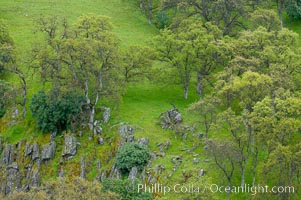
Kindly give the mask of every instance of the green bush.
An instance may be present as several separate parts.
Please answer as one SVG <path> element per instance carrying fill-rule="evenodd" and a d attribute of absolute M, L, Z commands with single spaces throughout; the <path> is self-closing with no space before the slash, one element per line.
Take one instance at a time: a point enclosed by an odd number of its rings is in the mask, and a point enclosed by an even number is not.
<path fill-rule="evenodd" d="M 150 154 L 148 149 L 145 145 L 141 145 L 134 142 L 129 142 L 131 143 L 126 143 L 118 150 L 116 158 L 116 164 L 117 168 L 125 172 L 129 172 L 132 168 L 133 167 L 137 167 L 139 171 L 140 170 L 145 166 L 150 158 Z"/>
<path fill-rule="evenodd" d="M 152 199 L 152 195 L 150 193 L 140 192 L 138 194 L 138 182 L 136 181 L 135 180 L 132 184 L 131 180 L 127 179 L 123 180 L 119 179 L 105 179 L 102 183 L 102 188 L 103 192 L 112 192 L 120 195 L 122 199 L 123 200 L 150 200 Z"/>
<path fill-rule="evenodd" d="M 170 19 L 168 15 L 163 11 L 161 11 L 157 13 L 156 16 L 156 25 L 159 29 L 163 29 L 168 27 L 170 24 Z"/>
<path fill-rule="evenodd" d="M 289 0 L 288 2 L 287 0 L 286 6 L 285 4 L 287 14 L 292 18 L 295 19 L 300 19 L 301 17 L 301 0 Z"/>
<path fill-rule="evenodd" d="M 82 105 L 84 104 L 84 98 L 80 96 L 73 93 L 67 93 L 59 98 L 54 98 L 50 95 L 46 95 L 45 91 L 41 91 L 33 96 L 30 107 L 33 117 L 37 119 L 37 128 L 44 132 L 53 132 L 55 131 L 60 132 L 71 128 L 71 123 L 78 118 L 80 114 L 82 109 Z"/>

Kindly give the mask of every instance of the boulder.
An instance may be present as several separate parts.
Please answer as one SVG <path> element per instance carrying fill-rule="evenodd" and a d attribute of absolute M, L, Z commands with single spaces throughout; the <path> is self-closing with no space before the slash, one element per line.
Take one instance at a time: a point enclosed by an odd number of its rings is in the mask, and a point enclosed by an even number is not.
<path fill-rule="evenodd" d="M 65 136 L 64 146 L 63 149 L 62 156 L 65 157 L 69 157 L 67 158 L 75 156 L 77 152 L 77 141 L 76 137 L 72 136 Z"/>
<path fill-rule="evenodd" d="M 164 129 L 171 128 L 173 128 L 175 125 L 180 124 L 183 120 L 182 116 L 177 108 L 173 108 L 173 109 L 167 111 L 163 113 L 161 113 L 160 118 L 161 127 Z"/>
<path fill-rule="evenodd" d="M 42 152 L 42 161 L 48 161 L 52 159 L 54 157 L 56 149 L 56 142 L 52 141 L 54 142 L 50 142 L 49 144 L 44 145 Z"/>
<path fill-rule="evenodd" d="M 99 143 L 97 144 L 103 145 L 104 143 L 104 139 L 102 137 L 98 137 L 97 142 Z"/>

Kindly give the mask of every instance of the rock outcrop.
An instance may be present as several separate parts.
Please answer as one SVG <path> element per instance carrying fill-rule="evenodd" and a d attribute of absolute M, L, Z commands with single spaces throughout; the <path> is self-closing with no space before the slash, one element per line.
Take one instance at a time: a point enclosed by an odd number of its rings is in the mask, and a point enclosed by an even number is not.
<path fill-rule="evenodd" d="M 174 128 L 175 125 L 180 124 L 183 120 L 182 116 L 177 108 L 174 108 L 172 109 L 160 114 L 160 122 L 161 126 L 163 129 Z"/>
<path fill-rule="evenodd" d="M 55 155 L 56 147 L 56 142 L 52 141 L 54 142 L 49 142 L 51 143 L 47 144 L 43 147 L 42 154 L 42 161 L 48 161 L 52 159 Z"/>
<path fill-rule="evenodd" d="M 62 156 L 69 159 L 76 155 L 77 151 L 77 141 L 76 137 L 72 136 L 65 136 L 64 145 L 63 149 Z"/>

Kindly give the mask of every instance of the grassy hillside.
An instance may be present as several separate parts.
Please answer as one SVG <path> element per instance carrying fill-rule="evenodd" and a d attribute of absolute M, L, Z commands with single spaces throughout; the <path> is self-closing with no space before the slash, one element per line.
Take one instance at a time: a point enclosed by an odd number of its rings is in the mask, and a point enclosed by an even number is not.
<path fill-rule="evenodd" d="M 118 106 L 111 103 L 107 104 L 113 109 L 112 118 L 108 126 L 104 128 L 105 145 L 95 147 L 94 143 L 88 140 L 87 135 L 80 139 L 81 147 L 77 155 L 72 160 L 65 162 L 66 166 L 65 170 L 67 174 L 79 174 L 79 161 L 81 155 L 86 155 L 88 160 L 92 161 L 87 165 L 88 178 L 92 179 L 96 176 L 95 165 L 96 163 L 91 152 L 95 150 L 96 156 L 104 163 L 113 145 L 117 143 L 113 138 L 118 134 L 116 129 L 109 127 L 124 122 L 126 122 L 136 127 L 135 138 L 146 137 L 150 139 L 150 147 L 153 152 L 159 152 L 158 143 L 162 143 L 168 140 L 171 141 L 171 148 L 166 151 L 166 156 L 153 161 L 152 166 L 162 164 L 166 167 L 162 175 L 163 179 L 162 182 L 170 185 L 180 182 L 184 180 L 182 173 L 184 171 L 192 171 L 194 176 L 198 174 L 200 169 L 203 169 L 209 174 L 204 177 L 209 183 L 219 179 L 218 175 L 215 170 L 213 162 L 208 161 L 202 145 L 191 153 L 182 150 L 185 149 L 190 149 L 199 142 L 189 133 L 187 139 L 182 139 L 182 137 L 176 135 L 171 131 L 162 129 L 157 123 L 161 113 L 171 108 L 170 101 L 178 107 L 184 118 L 184 124 L 191 126 L 196 126 L 197 131 L 202 131 L 202 127 L 197 126 L 198 120 L 197 116 L 192 114 L 187 111 L 188 106 L 192 103 L 198 100 L 194 87 L 190 87 L 190 95 L 188 100 L 183 99 L 182 90 L 180 85 L 165 85 L 147 81 L 143 82 L 130 84 L 127 88 Z M 80 15 L 93 13 L 110 17 L 116 34 L 121 40 L 121 46 L 124 47 L 134 44 L 142 44 L 157 34 L 158 30 L 154 27 L 149 25 L 145 16 L 134 5 L 125 0 L 52 0 L 26 1 L 0 0 L 0 18 L 7 20 L 11 36 L 15 41 L 19 57 L 18 57 L 23 69 L 26 69 L 26 59 L 32 43 L 39 38 L 35 38 L 33 26 L 35 20 L 41 16 L 50 16 L 67 17 L 72 24 Z M 25 123 L 14 126 L 3 133 L 9 142 L 16 142 L 24 138 L 37 141 L 43 144 L 49 142 L 49 134 L 43 135 L 34 128 L 35 124 L 29 113 Z M 47 166 L 42 167 L 42 173 L 48 174 L 41 179 L 46 180 L 52 177 L 56 177 L 58 173 L 60 156 L 58 156 Z M 179 155 L 183 155 L 183 162 L 175 173 L 171 178 L 167 178 L 174 166 L 171 162 L 172 158 Z M 294 21 L 286 19 L 285 24 L 289 27 L 300 33 L 300 21 Z M 37 91 L 39 84 L 36 80 L 28 80 L 30 86 L 29 91 L 31 95 Z M 56 141 L 58 142 L 57 155 L 60 155 L 62 151 L 62 139 L 57 137 Z M 181 195 L 168 194 L 165 199 L 177 198 L 181 199 Z M 103 169 L 112 165 L 113 159 L 109 163 L 101 165 Z M 232 199 L 243 199 L 244 195 L 234 195 Z M 195 157 L 201 159 L 197 165 L 192 162 Z M 246 177 L 247 181 L 251 183 L 251 177 Z M 239 179 L 237 176 L 234 183 L 239 183 Z M 222 195 L 220 199 L 225 198 L 226 194 Z"/>

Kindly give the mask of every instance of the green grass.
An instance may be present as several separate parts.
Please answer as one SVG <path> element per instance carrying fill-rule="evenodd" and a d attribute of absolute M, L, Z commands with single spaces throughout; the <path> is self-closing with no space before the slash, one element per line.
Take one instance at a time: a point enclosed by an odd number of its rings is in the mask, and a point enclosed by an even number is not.
<path fill-rule="evenodd" d="M 153 152 L 159 152 L 159 148 L 156 144 L 170 140 L 171 142 L 171 148 L 165 152 L 167 156 L 153 160 L 152 166 L 159 164 L 163 164 L 166 168 L 162 175 L 163 179 L 163 183 L 170 185 L 183 181 L 182 170 L 191 171 L 195 177 L 200 169 L 204 169 L 209 173 L 205 177 L 208 182 L 219 183 L 224 180 L 219 180 L 217 170 L 212 162 L 205 162 L 206 156 L 202 145 L 196 149 L 192 154 L 181 150 L 184 148 L 190 148 L 199 142 L 189 133 L 188 138 L 184 141 L 181 136 L 177 136 L 170 130 L 164 130 L 157 124 L 158 122 L 160 113 L 172 108 L 170 102 L 174 103 L 183 115 L 185 124 L 192 126 L 197 126 L 197 131 L 201 131 L 201 127 L 197 124 L 198 117 L 190 113 L 186 110 L 189 105 L 198 100 L 194 87 L 190 87 L 190 95 L 188 100 L 183 100 L 183 92 L 181 86 L 168 84 L 164 85 L 151 82 L 132 83 L 127 87 L 126 92 L 123 96 L 119 106 L 110 105 L 113 109 L 112 118 L 109 124 L 104 129 L 105 146 L 95 146 L 95 141 L 89 141 L 87 135 L 78 139 L 81 145 L 77 155 L 71 160 L 65 162 L 64 170 L 68 173 L 79 173 L 78 164 L 82 155 L 86 155 L 87 167 L 87 177 L 91 179 L 98 173 L 95 168 L 95 161 L 92 154 L 96 152 L 97 158 L 101 160 L 102 170 L 110 167 L 113 162 L 113 158 L 109 163 L 105 163 L 110 149 L 117 145 L 114 139 L 118 134 L 118 128 L 110 129 L 111 126 L 124 122 L 136 127 L 135 138 L 146 137 L 150 139 L 150 147 Z M 41 16 L 51 16 L 66 17 L 73 24 L 80 15 L 93 13 L 110 17 L 114 27 L 114 31 L 121 40 L 121 46 L 125 47 L 132 44 L 143 44 L 157 34 L 158 30 L 152 26 L 148 25 L 146 17 L 133 4 L 129 4 L 127 0 L 41 0 L 37 1 L 31 0 L 0 0 L 0 18 L 6 19 L 11 34 L 16 44 L 20 63 L 23 69 L 26 69 L 26 60 L 32 44 L 36 40 L 33 27 L 34 21 Z M 26 119 L 27 124 L 20 124 L 10 127 L 3 135 L 6 140 L 12 143 L 15 143 L 23 138 L 27 138 L 31 143 L 34 140 L 42 144 L 49 142 L 49 134 L 40 134 L 34 127 L 34 122 L 29 113 Z M 56 139 L 59 145 L 57 150 L 55 159 L 48 165 L 42 165 L 43 180 L 57 176 L 63 140 L 60 137 Z M 301 34 L 301 21 L 290 20 L 286 16 L 284 25 L 300 34 Z M 175 173 L 171 178 L 166 178 L 173 169 L 172 158 L 179 155 L 183 155 L 183 162 Z M 36 92 L 39 87 L 39 81 L 29 79 L 28 81 L 30 95 Z M 199 154 L 200 163 L 192 165 L 193 153 Z M 168 194 L 164 199 L 181 198 L 181 195 Z M 239 185 L 239 176 L 235 176 L 235 184 Z M 240 195 L 232 197 L 235 199 L 243 199 Z M 223 195 L 218 199 L 223 199 L 227 195 Z M 10 79 L 18 81 L 15 77 Z"/>

